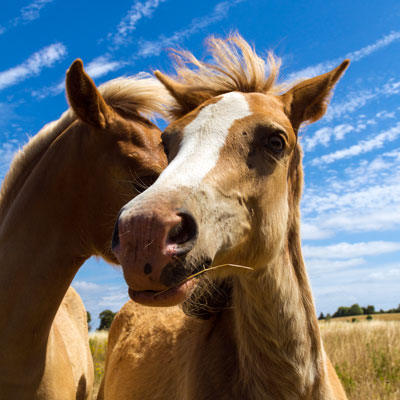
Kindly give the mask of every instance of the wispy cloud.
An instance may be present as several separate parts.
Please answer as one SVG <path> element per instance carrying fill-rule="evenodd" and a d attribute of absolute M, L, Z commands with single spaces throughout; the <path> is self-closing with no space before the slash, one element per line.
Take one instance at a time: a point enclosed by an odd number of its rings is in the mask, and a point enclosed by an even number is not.
<path fill-rule="evenodd" d="M 90 291 L 95 290 L 97 291 L 101 289 L 101 286 L 93 282 L 85 281 L 75 281 L 73 285 L 75 289 L 83 292 L 86 291 Z"/>
<path fill-rule="evenodd" d="M 104 55 L 96 58 L 87 64 L 85 68 L 86 72 L 93 78 L 98 78 L 107 74 L 120 68 L 124 65 L 124 62 L 120 61 L 111 60 L 108 55 Z"/>
<path fill-rule="evenodd" d="M 16 109 L 17 104 L 8 103 L 0 102 L 0 128 L 2 128 L 6 126 L 12 119 L 16 118 L 15 107 Z"/>
<path fill-rule="evenodd" d="M 343 59 L 348 58 L 353 62 L 356 62 L 370 55 L 380 49 L 386 47 L 392 43 L 400 39 L 400 31 L 393 31 L 391 32 L 375 42 L 360 49 L 352 52 L 350 52 L 343 56 L 331 60 L 325 61 L 313 66 L 310 66 L 299 71 L 294 72 L 289 75 L 288 81 L 294 81 L 303 78 L 307 78 L 319 75 L 329 71 L 338 65 Z"/>
<path fill-rule="evenodd" d="M 56 96 L 64 92 L 65 88 L 65 78 L 58 83 L 51 86 L 43 87 L 39 89 L 31 91 L 31 95 L 36 98 L 39 99 L 43 99 L 52 96 Z"/>
<path fill-rule="evenodd" d="M 399 206 L 400 192 L 400 161 L 393 151 L 393 159 L 390 161 L 389 156 L 384 157 L 380 156 L 372 160 L 361 160 L 358 168 L 345 168 L 343 179 L 325 177 L 325 183 L 306 187 L 303 198 L 302 211 L 305 218 L 309 218 L 316 213 L 334 212 L 343 213 L 354 209 L 379 211 L 390 210 L 395 205 Z"/>
<path fill-rule="evenodd" d="M 33 21 L 39 18 L 41 10 L 48 4 L 52 3 L 55 0 L 35 0 L 29 4 L 21 9 L 19 15 L 11 20 L 5 25 L 8 27 L 15 27 L 21 24 L 25 24 Z M 6 27 L 0 27 L 0 34 L 5 33 L 7 29 Z"/>
<path fill-rule="evenodd" d="M 400 229 L 400 149 L 397 148 L 368 159 L 361 159 L 340 171 L 340 175 L 334 170 L 324 170 L 324 179 L 316 184 L 311 184 L 305 188 L 302 204 L 302 224 L 306 226 L 302 230 L 303 240 L 319 240 L 329 238 L 333 241 L 338 232 L 345 232 L 351 234 L 362 232 L 368 233 L 375 232 L 394 231 Z"/>
<path fill-rule="evenodd" d="M 57 62 L 64 58 L 67 52 L 66 47 L 61 43 L 55 43 L 40 50 L 32 55 L 25 61 L 21 64 L 17 66 L 2 72 L 0 72 L 0 90 L 16 84 L 32 76 L 39 75 L 43 68 L 48 68 L 53 66 Z"/>
<path fill-rule="evenodd" d="M 112 33 L 107 34 L 107 39 L 112 41 L 115 46 L 119 46 L 130 42 L 129 34 L 136 29 L 137 23 L 143 18 L 151 18 L 154 12 L 158 7 L 159 5 L 168 0 L 148 0 L 143 2 L 141 1 L 135 1 L 129 10 L 127 14 L 120 22 L 117 27 L 117 32 L 112 34 Z"/>
<path fill-rule="evenodd" d="M 223 19 L 228 15 L 229 9 L 244 1 L 245 0 L 235 0 L 231 1 L 224 1 L 217 3 L 212 12 L 200 18 L 195 18 L 188 27 L 174 33 L 169 37 L 162 35 L 155 41 L 140 41 L 139 44 L 138 57 L 144 57 L 157 56 L 166 48 L 181 43 L 183 40 L 200 31 L 206 27 Z"/>
<path fill-rule="evenodd" d="M 383 147 L 386 142 L 392 142 L 400 136 L 400 121 L 395 126 L 370 138 L 366 140 L 361 141 L 355 145 L 351 146 L 348 148 L 336 151 L 332 153 L 324 155 L 320 157 L 316 158 L 311 161 L 311 165 L 329 164 L 339 160 L 355 156 L 372 151 L 372 150 Z"/>
<path fill-rule="evenodd" d="M 335 260 L 323 258 L 311 258 L 306 260 L 306 265 L 308 270 L 313 272 L 320 271 L 324 271 L 328 270 L 331 271 L 335 271 L 345 269 L 362 265 L 366 263 L 364 258 L 358 257 L 360 258 L 351 258 L 344 260 Z"/>
<path fill-rule="evenodd" d="M 332 137 L 336 140 L 343 140 L 346 134 L 354 130 L 353 126 L 349 124 L 342 124 L 332 127 L 324 127 L 317 130 L 312 137 L 306 135 L 302 141 L 303 147 L 306 151 L 310 151 L 314 149 L 318 144 L 320 144 L 327 147 L 330 142 Z"/>
<path fill-rule="evenodd" d="M 332 236 L 334 233 L 326 229 L 320 227 L 315 224 L 308 222 L 306 221 L 308 220 L 303 220 L 301 224 L 301 236 L 303 240 L 320 240 L 328 238 Z"/>
<path fill-rule="evenodd" d="M 366 256 L 377 255 L 400 251 L 400 242 L 370 241 L 372 242 L 348 243 L 344 242 L 332 245 L 324 246 L 309 246 L 307 245 L 303 246 L 303 252 L 305 257 L 324 259 L 341 259 L 356 258 Z"/>
<path fill-rule="evenodd" d="M 400 39 L 400 31 L 393 31 L 386 35 L 381 39 L 370 45 L 364 47 L 359 50 L 354 51 L 347 54 L 344 58 L 350 58 L 353 62 L 358 61 L 364 58 L 378 50 L 387 46 L 393 42 Z"/>
<path fill-rule="evenodd" d="M 324 121 L 330 121 L 334 119 L 339 118 L 352 113 L 357 110 L 363 107 L 371 101 L 376 100 L 382 97 L 386 97 L 400 94 L 400 81 L 396 81 L 392 79 L 382 86 L 371 89 L 351 92 L 343 102 L 333 102 L 328 109 L 327 113 L 324 117 Z"/>

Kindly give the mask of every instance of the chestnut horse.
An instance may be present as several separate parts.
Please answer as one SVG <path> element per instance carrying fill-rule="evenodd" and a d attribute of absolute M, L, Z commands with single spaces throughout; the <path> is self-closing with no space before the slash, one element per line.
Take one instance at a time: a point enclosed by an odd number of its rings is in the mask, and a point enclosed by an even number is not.
<path fill-rule="evenodd" d="M 111 235 L 119 209 L 145 185 L 151 184 L 167 164 L 160 137 L 161 131 L 145 117 L 163 111 L 163 104 L 168 104 L 170 96 L 156 79 L 121 78 L 108 82 L 98 90 L 84 70 L 81 60 L 76 60 L 67 72 L 66 89 L 71 108 L 59 120 L 44 127 L 16 156 L 2 186 L 0 201 L 0 302 L 1 306 L 0 331 L 0 398 L 9 400 L 56 399 L 88 399 L 91 394 L 93 379 L 93 365 L 88 345 L 86 312 L 78 295 L 69 286 L 80 266 L 92 255 L 101 256 L 111 263 L 117 262 L 111 251 Z"/>
<path fill-rule="evenodd" d="M 270 54 L 268 66 L 241 37 L 236 35 L 224 40 L 210 39 L 215 64 L 200 62 L 187 52 L 176 52 L 178 76 L 174 78 L 155 73 L 179 104 L 172 112 L 176 120 L 167 127 L 162 138 L 170 163 L 153 185 L 122 208 L 114 238 L 114 252 L 123 266 L 132 299 L 119 313 L 110 331 L 105 375 L 100 399 L 176 399 L 204 400 L 219 399 L 346 399 L 345 394 L 336 374 L 324 351 L 300 244 L 300 201 L 303 179 L 298 131 L 302 123 L 316 121 L 324 115 L 333 88 L 349 64 L 347 60 L 330 72 L 285 88 L 275 85 L 279 64 Z M 204 321 L 188 317 L 176 307 L 166 309 L 142 307 L 175 305 L 187 297 L 196 284 L 183 278 L 209 267 L 208 277 L 212 279 L 230 279 L 232 283 L 232 306 L 217 316 Z M 190 62 L 197 67 L 194 71 L 185 65 Z"/>

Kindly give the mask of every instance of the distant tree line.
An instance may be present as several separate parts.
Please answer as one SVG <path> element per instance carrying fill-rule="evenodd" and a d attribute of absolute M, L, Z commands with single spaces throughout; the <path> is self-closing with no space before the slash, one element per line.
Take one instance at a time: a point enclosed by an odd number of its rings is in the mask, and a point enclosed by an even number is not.
<path fill-rule="evenodd" d="M 108 309 L 103 311 L 99 314 L 100 323 L 97 329 L 98 330 L 106 330 L 110 329 L 111 324 L 116 314 L 116 313 Z M 90 324 L 91 320 L 91 316 L 90 312 L 87 311 L 87 317 L 88 329 L 91 330 L 91 326 Z"/>
<path fill-rule="evenodd" d="M 390 309 L 385 312 L 382 308 L 377 312 L 372 304 L 366 307 L 362 307 L 356 303 L 349 307 L 342 306 L 341 305 L 333 315 L 329 314 L 329 313 L 325 315 L 321 312 L 318 319 L 321 320 L 340 317 L 356 316 L 363 315 L 370 315 L 380 313 L 378 314 L 389 313 L 400 313 L 400 303 L 397 308 Z"/>

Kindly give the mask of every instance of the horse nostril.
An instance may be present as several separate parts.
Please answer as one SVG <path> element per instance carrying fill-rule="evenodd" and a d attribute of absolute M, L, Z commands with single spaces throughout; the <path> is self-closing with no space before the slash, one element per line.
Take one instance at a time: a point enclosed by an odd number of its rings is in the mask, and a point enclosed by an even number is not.
<path fill-rule="evenodd" d="M 198 233 L 198 229 L 197 224 L 194 218 L 191 214 L 186 211 L 182 211 L 177 214 L 181 219 L 181 221 L 171 229 L 168 235 L 167 240 L 167 244 L 187 245 L 191 243 L 196 241 Z"/>
<path fill-rule="evenodd" d="M 117 222 L 115 224 L 113 233 L 112 238 L 112 249 L 114 250 L 119 244 L 120 243 L 119 236 L 118 219 Z"/>

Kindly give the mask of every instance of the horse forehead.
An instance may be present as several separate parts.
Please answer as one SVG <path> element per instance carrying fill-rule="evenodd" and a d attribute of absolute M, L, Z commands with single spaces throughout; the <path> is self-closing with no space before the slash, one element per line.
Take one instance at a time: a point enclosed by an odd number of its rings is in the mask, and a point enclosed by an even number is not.
<path fill-rule="evenodd" d="M 251 121 L 253 124 L 258 122 L 270 125 L 275 125 L 282 128 L 287 131 L 292 131 L 292 127 L 289 119 L 285 112 L 283 103 L 279 97 L 271 94 L 251 93 L 246 95 L 246 98 L 252 113 Z"/>
<path fill-rule="evenodd" d="M 209 101 L 201 107 L 188 124 L 184 126 L 184 139 L 188 137 L 201 135 L 203 139 L 211 139 L 211 135 L 217 139 L 221 135 L 225 136 L 234 122 L 250 115 L 251 113 L 250 106 L 244 94 L 237 92 L 230 92 L 217 97 Z"/>
<path fill-rule="evenodd" d="M 204 139 L 215 139 L 218 143 L 218 136 L 223 135 L 225 139 L 235 122 L 247 117 L 244 122 L 252 125 L 259 124 L 275 125 L 288 131 L 292 130 L 291 123 L 284 110 L 284 105 L 278 96 L 260 93 L 250 93 L 230 92 L 211 99 L 203 104 L 196 113 L 191 115 L 189 120 L 180 127 L 183 132 L 183 139 L 195 135 L 203 138 L 203 142 L 208 141 Z M 207 138 L 207 133 L 212 134 L 212 138 Z M 243 128 L 243 122 L 239 125 Z M 209 140 L 210 144 L 214 140 Z"/>

